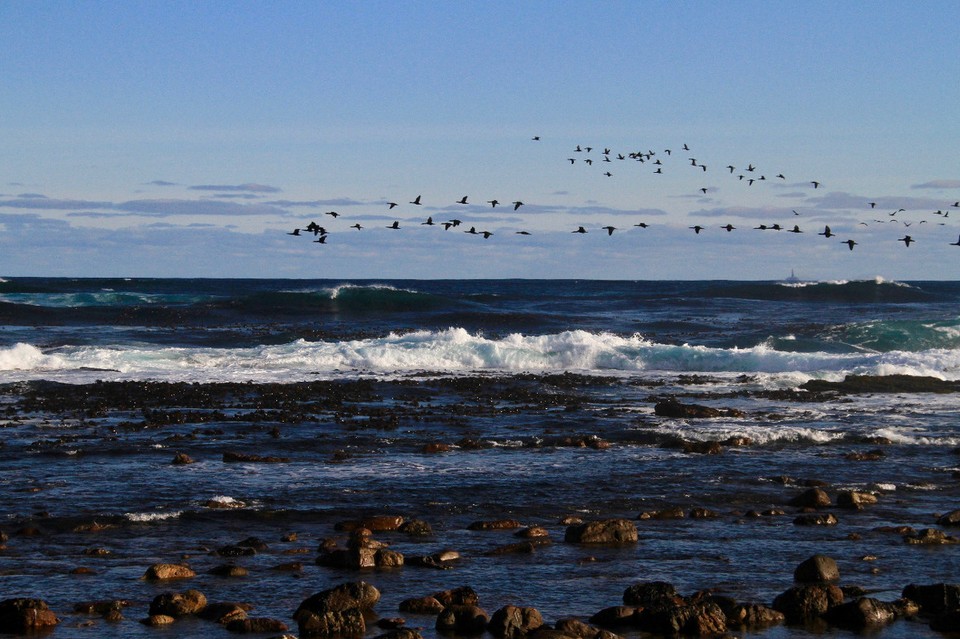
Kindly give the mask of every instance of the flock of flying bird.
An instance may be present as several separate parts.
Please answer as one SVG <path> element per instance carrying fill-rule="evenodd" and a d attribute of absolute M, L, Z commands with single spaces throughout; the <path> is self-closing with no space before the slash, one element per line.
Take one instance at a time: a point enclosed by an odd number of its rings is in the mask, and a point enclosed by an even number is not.
<path fill-rule="evenodd" d="M 590 157 L 593 147 L 577 145 L 573 151 L 575 155 L 566 159 L 573 166 L 579 161 L 582 165 L 590 167 L 596 162 L 602 164 L 630 161 L 651 167 L 650 173 L 660 176 L 667 165 L 663 160 L 674 156 L 674 149 L 664 149 L 662 158 L 652 150 L 613 154 L 610 148 L 604 148 L 598 158 Z M 740 173 L 734 165 L 723 166 L 726 175 L 749 187 L 767 181 L 765 174 L 757 172 L 757 167 L 750 163 Z M 312 234 L 316 243 L 325 244 L 330 233 L 324 227 L 311 220 L 304 228 L 296 228 L 287 235 L 302 236 L 301 231 Z M 463 221 L 455 218 L 437 222 L 430 215 L 419 226 L 441 226 L 446 231 L 463 226 Z M 762 231 L 772 230 L 798 234 L 804 233 L 797 223 L 792 228 L 776 223 L 770 225 L 762 224 L 751 228 Z M 709 167 L 694 157 L 687 157 L 688 166 L 705 175 Z M 477 230 L 476 226 L 470 226 L 464 233 L 489 239 L 494 233 L 488 230 Z M 910 235 L 897 239 L 907 247 L 917 241 Z M 827 238 L 836 237 L 827 224 L 823 231 L 816 234 Z M 400 220 L 395 220 L 384 228 L 392 230 L 401 230 Z M 620 228 L 611 225 L 600 227 L 609 236 Z M 418 195 L 408 203 L 415 206 L 423 206 L 422 195 Z M 852 239 L 840 240 L 852 251 L 858 243 Z M 688 227 L 698 235 L 707 228 L 698 224 Z M 470 204 L 466 195 L 452 203 L 460 206 Z M 584 226 L 578 226 L 571 234 L 586 234 L 589 230 Z M 524 203 L 518 199 L 511 202 L 513 211 L 517 211 Z M 729 223 L 719 227 L 729 233 L 738 228 Z M 949 212 L 941 209 L 933 212 L 946 220 L 949 216 Z M 384 203 L 390 211 L 399 206 L 398 202 L 389 201 Z M 906 211 L 902 208 L 889 214 L 890 221 L 897 222 L 893 217 Z M 334 219 L 341 217 L 337 211 L 328 211 L 324 214 Z M 822 182 L 810 179 L 809 184 L 815 189 L 820 188 Z M 486 201 L 493 209 L 502 203 L 496 199 Z M 781 172 L 775 175 L 773 180 L 787 181 L 785 175 Z M 679 150 L 688 156 L 691 151 L 686 143 Z M 357 222 L 349 227 L 358 231 L 366 228 Z M 701 187 L 697 191 L 704 197 L 710 190 L 706 187 Z M 642 222 L 632 225 L 642 229 L 648 228 L 650 224 Z M 610 179 L 614 174 L 607 169 L 601 174 Z M 531 235 L 528 230 L 513 231 L 518 235 Z M 960 208 L 960 200 L 947 207 Z M 877 202 L 867 202 L 872 210 L 876 207 Z M 960 238 L 950 245 L 960 246 Z M 878 223 L 885 223 L 889 220 L 874 219 Z M 532 141 L 540 141 L 540 136 L 533 136 Z M 906 228 L 914 222 L 904 221 Z M 918 224 L 924 224 L 928 220 L 921 220 Z M 793 210 L 795 217 L 801 214 Z M 861 225 L 868 226 L 867 222 L 860 222 Z"/>

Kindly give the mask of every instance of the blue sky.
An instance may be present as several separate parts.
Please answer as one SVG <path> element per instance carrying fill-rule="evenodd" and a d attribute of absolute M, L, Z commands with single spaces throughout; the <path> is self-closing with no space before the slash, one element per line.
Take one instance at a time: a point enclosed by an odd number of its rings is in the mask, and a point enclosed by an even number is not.
<path fill-rule="evenodd" d="M 777 279 L 793 270 L 810 279 L 960 279 L 960 206 L 960 65 L 954 25 L 960 24 L 960 2 L 921 2 L 310 2 L 0 2 L 0 275 L 388 278 L 562 277 L 648 279 Z M 286 234 L 313 220 L 330 232 L 324 245 Z M 436 223 L 460 218 L 460 228 L 423 224 L 431 216 Z M 461 232 L 471 226 L 494 233 L 489 239 Z M 777 224 L 803 233 L 754 229 Z"/>

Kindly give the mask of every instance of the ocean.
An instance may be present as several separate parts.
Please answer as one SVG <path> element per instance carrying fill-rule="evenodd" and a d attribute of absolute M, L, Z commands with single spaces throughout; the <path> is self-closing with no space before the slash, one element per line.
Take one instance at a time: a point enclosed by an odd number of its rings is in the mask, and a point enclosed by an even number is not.
<path fill-rule="evenodd" d="M 11 277 L 0 281 L 0 530 L 9 537 L 0 556 L 0 597 L 42 597 L 62 619 L 55 636 L 152 637 L 159 631 L 139 624 L 157 593 L 196 587 L 212 601 L 249 601 L 255 615 L 285 620 L 296 631 L 292 615 L 303 598 L 334 585 L 361 579 L 381 588 L 380 617 L 403 616 L 426 637 L 435 636 L 433 617 L 397 612 L 401 600 L 469 584 L 488 613 L 508 604 L 536 607 L 548 621 L 570 616 L 586 619 L 603 608 L 620 604 L 626 587 L 644 581 L 667 580 L 685 595 L 701 590 L 767 605 L 792 585 L 795 565 L 817 552 L 837 559 L 843 586 L 858 586 L 875 598 L 893 602 L 907 585 L 958 581 L 960 546 L 907 543 L 913 533 L 931 528 L 951 534 L 937 516 L 960 508 L 960 395 L 950 382 L 960 382 L 960 282 L 794 281 L 336 280 L 84 279 Z M 418 536 L 390 530 L 374 534 L 409 559 L 452 548 L 461 555 L 444 570 L 408 564 L 395 568 L 333 568 L 315 563 L 323 540 L 346 541 L 345 523 L 377 515 L 427 522 L 432 533 Z M 637 544 L 594 546 L 563 541 L 571 519 L 630 519 L 639 530 Z M 791 499 L 816 484 L 831 496 L 835 525 L 799 525 Z M 184 561 L 199 574 L 188 582 L 154 583 L 140 578 L 151 563 Z M 782 625 L 742 633 L 759 637 L 850 636 L 836 627 Z M 477 523 L 499 520 L 544 527 L 550 543 L 521 544 L 514 530 L 477 530 Z M 110 622 L 73 610 L 91 599 L 128 599 L 123 620 Z M 940 637 L 921 620 L 898 620 L 882 632 L 889 637 Z M 179 619 L 166 636 L 228 635 L 208 621 Z M 666 416 L 655 408 L 667 400 L 717 409 L 707 417 Z M 858 511 L 837 505 L 843 491 L 867 492 L 877 500 Z M 881 376 L 890 386 L 858 390 L 842 386 L 848 376 Z M 223 551 L 252 536 L 266 543 L 253 555 Z M 916 392 L 903 379 L 943 381 L 941 392 Z M 241 565 L 249 575 L 229 578 L 209 573 L 223 563 Z M 179 452 L 196 463 L 171 464 Z"/>

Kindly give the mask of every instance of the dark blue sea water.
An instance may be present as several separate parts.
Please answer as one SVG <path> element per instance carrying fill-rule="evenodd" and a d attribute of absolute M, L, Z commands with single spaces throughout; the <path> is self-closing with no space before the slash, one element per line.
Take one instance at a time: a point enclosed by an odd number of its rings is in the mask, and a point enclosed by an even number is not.
<path fill-rule="evenodd" d="M 8 278 L 0 287 L 0 529 L 11 536 L 0 556 L 0 597 L 35 596 L 46 599 L 64 620 L 54 636 L 152 637 L 159 632 L 137 624 L 158 592 L 198 587 L 213 601 L 249 601 L 258 615 L 288 620 L 302 598 L 338 583 L 362 578 L 384 591 L 377 612 L 395 617 L 400 599 L 471 584 L 489 613 L 508 603 L 537 607 L 548 620 L 590 614 L 620 602 L 623 589 L 637 581 L 668 580 L 687 594 L 706 587 L 745 601 L 767 603 L 791 585 L 794 566 L 817 551 L 837 558 L 845 584 L 863 586 L 885 601 L 895 599 L 907 583 L 958 582 L 960 546 L 914 546 L 880 527 L 936 528 L 936 515 L 960 508 L 958 394 L 884 393 L 820 396 L 801 390 L 808 380 L 840 381 L 847 375 L 910 375 L 960 381 L 960 282 L 732 282 L 190 280 Z M 344 520 L 382 512 L 428 521 L 435 533 L 424 539 L 389 532 L 377 535 L 407 556 L 454 548 L 463 556 L 454 569 L 336 570 L 314 565 L 318 545 Z M 785 505 L 806 480 L 821 480 L 833 497 L 844 489 L 873 493 L 879 502 L 859 512 L 832 508 L 840 524 L 820 528 L 794 525 L 795 509 Z M 595 548 L 565 543 L 561 517 L 632 519 L 640 531 L 637 545 Z M 554 543 L 531 554 L 488 556 L 486 552 L 516 540 L 510 532 L 468 531 L 470 522 L 501 518 L 548 527 Z M 666 398 L 742 412 L 710 420 L 655 416 L 654 404 Z M 187 560 L 200 575 L 186 584 L 152 584 L 139 579 L 150 562 Z M 74 603 L 94 599 L 129 598 L 126 620 L 115 624 L 72 612 Z M 674 506 L 710 508 L 718 516 L 705 520 L 637 520 L 638 514 Z M 267 540 L 269 549 L 252 557 L 225 559 L 215 550 L 250 536 Z M 228 636 L 207 622 L 183 620 L 163 632 L 166 636 Z M 883 632 L 892 637 L 936 636 L 923 622 L 900 621 Z M 284 457 L 283 463 L 224 463 L 227 451 Z M 206 574 L 211 567 L 232 561 L 250 569 L 250 577 L 231 579 Z M 728 441 L 719 455 L 686 452 L 683 444 Z M 779 627 L 747 636 L 806 637 L 810 628 Z M 408 623 L 432 635 L 433 618 L 409 616 Z M 848 454 L 880 450 L 874 461 L 851 461 Z M 177 452 L 189 454 L 196 464 L 171 466 Z M 270 569 L 296 559 L 302 571 Z M 786 515 L 753 517 L 775 507 Z M 90 567 L 93 575 L 70 574 L 78 566 Z"/>

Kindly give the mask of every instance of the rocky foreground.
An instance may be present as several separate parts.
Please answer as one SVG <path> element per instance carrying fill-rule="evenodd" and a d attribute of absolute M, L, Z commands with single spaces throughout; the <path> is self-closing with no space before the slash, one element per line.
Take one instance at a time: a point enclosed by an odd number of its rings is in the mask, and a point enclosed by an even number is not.
<path fill-rule="evenodd" d="M 98 617 L 112 624 L 124 623 L 128 614 L 138 615 L 141 625 L 169 628 L 189 617 L 198 617 L 235 634 L 286 633 L 295 622 L 300 638 L 363 637 L 369 633 L 380 639 L 423 639 L 420 631 L 428 620 L 440 635 L 474 636 L 486 633 L 500 639 L 617 639 L 618 633 L 642 631 L 660 636 L 720 637 L 731 631 L 758 631 L 774 625 L 789 624 L 822 631 L 828 625 L 860 632 L 873 632 L 899 620 L 928 623 L 932 629 L 944 632 L 960 632 L 960 584 L 908 584 L 895 602 L 868 597 L 861 588 L 844 586 L 835 560 L 816 554 L 795 568 L 792 585 L 769 603 L 741 602 L 706 590 L 683 596 L 671 584 L 659 581 L 633 584 L 624 590 L 622 601 L 595 612 L 586 620 L 572 616 L 548 622 L 534 606 L 506 605 L 489 614 L 481 605 L 480 594 L 468 586 L 403 599 L 397 612 L 412 616 L 410 621 L 403 617 L 383 616 L 375 609 L 381 597 L 378 588 L 364 581 L 347 582 L 315 594 L 302 601 L 289 620 L 253 616 L 254 602 L 215 602 L 198 589 L 172 590 L 156 596 L 146 610 L 133 610 L 128 600 L 77 602 L 72 613 L 89 616 L 84 625 L 94 626 Z M 321 546 L 317 564 L 357 568 L 402 566 L 405 558 L 398 553 L 385 554 L 386 545 L 373 539 L 373 532 L 354 521 L 349 543 L 342 551 L 327 543 Z M 0 601 L 0 632 L 25 635 L 52 629 L 60 622 L 57 614 L 41 599 L 13 598 Z M 635 524 L 624 519 L 571 524 L 565 542 L 583 544 L 623 544 L 637 542 Z M 143 579 L 174 584 L 189 582 L 197 574 L 186 564 L 155 564 L 146 569 Z M 437 569 L 457 560 L 457 553 L 449 552 L 418 560 Z M 238 544 L 233 551 L 253 550 L 262 542 L 251 538 Z M 403 518 L 382 517 L 374 525 Z M 491 526 L 505 526 L 505 522 L 486 522 Z"/>
<path fill-rule="evenodd" d="M 419 639 L 424 633 L 463 636 L 487 634 L 506 639 L 615 639 L 620 635 L 719 637 L 731 633 L 761 633 L 770 626 L 786 625 L 816 633 L 832 627 L 871 632 L 896 624 L 921 624 L 940 632 L 960 632 L 960 584 L 904 582 L 895 600 L 844 582 L 835 561 L 822 553 L 812 556 L 782 578 L 782 591 L 770 601 L 739 601 L 721 594 L 723 587 L 684 594 L 664 580 L 627 584 L 621 599 L 599 610 L 570 610 L 570 616 L 545 621 L 533 601 L 520 601 L 492 610 L 484 609 L 481 584 L 434 592 L 408 592 L 395 610 L 383 610 L 376 576 L 402 570 L 448 570 L 456 576 L 460 552 L 444 547 L 428 554 L 400 553 L 392 542 L 400 536 L 438 540 L 429 522 L 391 514 L 341 520 L 307 560 L 317 570 L 347 575 L 343 584 L 312 594 L 281 618 L 258 616 L 256 610 L 278 608 L 270 601 L 221 601 L 216 592 L 189 587 L 200 571 L 229 580 L 251 578 L 243 559 L 266 553 L 273 543 L 253 536 L 207 551 L 204 561 L 144 565 L 142 578 L 166 590 L 148 602 L 131 598 L 74 602 L 73 609 L 53 609 L 42 599 L 11 592 L 0 582 L 0 633 L 25 634 L 55 629 L 65 617 L 82 626 L 141 624 L 159 636 L 179 635 L 178 628 L 278 637 L 295 630 L 300 637 L 387 637 L 391 639 Z M 431 393 L 410 380 L 389 389 L 405 400 L 383 409 L 383 386 L 367 382 L 283 385 L 107 383 L 80 387 L 42 383 L 5 388 L 5 426 L 11 433 L 35 423 L 71 423 L 71 437 L 86 432 L 90 441 L 109 442 L 111 453 L 135 442 L 145 452 L 191 444 L 203 454 L 215 449 L 221 464 L 287 464 L 302 451 L 295 445 L 274 450 L 263 442 L 282 442 L 286 427 L 312 421 L 339 424 L 357 441 L 353 424 L 389 432 L 402 422 L 450 421 L 449 429 L 400 437 L 389 453 L 458 454 L 490 445 L 484 437 L 460 435 L 459 422 L 467 417 L 488 417 L 555 410 L 575 415 L 594 400 L 577 392 L 581 386 L 607 382 L 562 375 L 491 382 L 475 379 L 435 381 Z M 470 531 L 510 531 L 512 541 L 486 550 L 486 556 L 525 556 L 557 543 L 599 554 L 599 548 L 626 547 L 642 542 L 635 522 L 728 519 L 756 521 L 780 517 L 803 529 L 832 529 L 841 518 L 869 510 L 888 497 L 881 492 L 832 487 L 828 483 L 773 475 L 765 480 L 787 492 L 778 507 L 726 509 L 672 505 L 640 512 L 635 519 L 563 517 L 562 540 L 554 540 L 546 526 L 524 525 L 514 518 L 479 520 L 469 524 Z M 618 446 L 656 445 L 698 458 L 752 445 L 745 436 L 693 441 L 677 436 L 616 428 L 604 433 L 509 434 L 526 448 L 579 448 L 603 451 Z M 925 378 L 853 378 L 837 383 L 811 383 L 800 389 L 779 392 L 789 401 L 815 403 L 859 393 L 950 393 L 958 388 Z M 119 518 L 81 522 L 68 513 L 36 514 L 6 520 L 16 527 L 0 534 L 0 554 L 47 531 L 66 539 L 125 525 Z M 891 526 L 876 530 L 897 543 L 943 553 L 945 581 L 954 578 L 957 537 L 950 532 L 960 525 L 960 510 L 931 519 L 938 527 Z M 717 398 L 701 393 L 702 405 L 681 394 L 650 395 L 653 419 L 713 420 L 736 419 L 776 421 L 777 416 L 718 405 Z M 850 450 L 823 453 L 851 464 L 883 462 L 888 441 L 845 441 Z M 61 455 L 62 448 L 82 446 L 64 434 L 58 439 L 37 437 L 15 450 L 15 444 L 0 444 L 12 456 L 42 453 Z M 333 438 L 322 450 L 323 463 L 340 464 L 361 453 L 344 449 L 342 439 Z M 248 436 L 220 446 L 226 423 L 247 429 Z M 196 461 L 181 451 L 165 462 L 181 471 Z M 294 560 L 270 568 L 299 575 L 305 562 Z M 428 404 L 437 397 L 457 399 L 440 410 Z M 89 558 L 110 553 L 107 548 L 91 547 L 82 551 Z M 277 532 L 279 542 L 294 542 L 297 534 Z M 206 508 L 232 508 L 229 502 L 211 502 Z M 123 598 L 124 583 L 115 582 L 116 593 Z"/>

